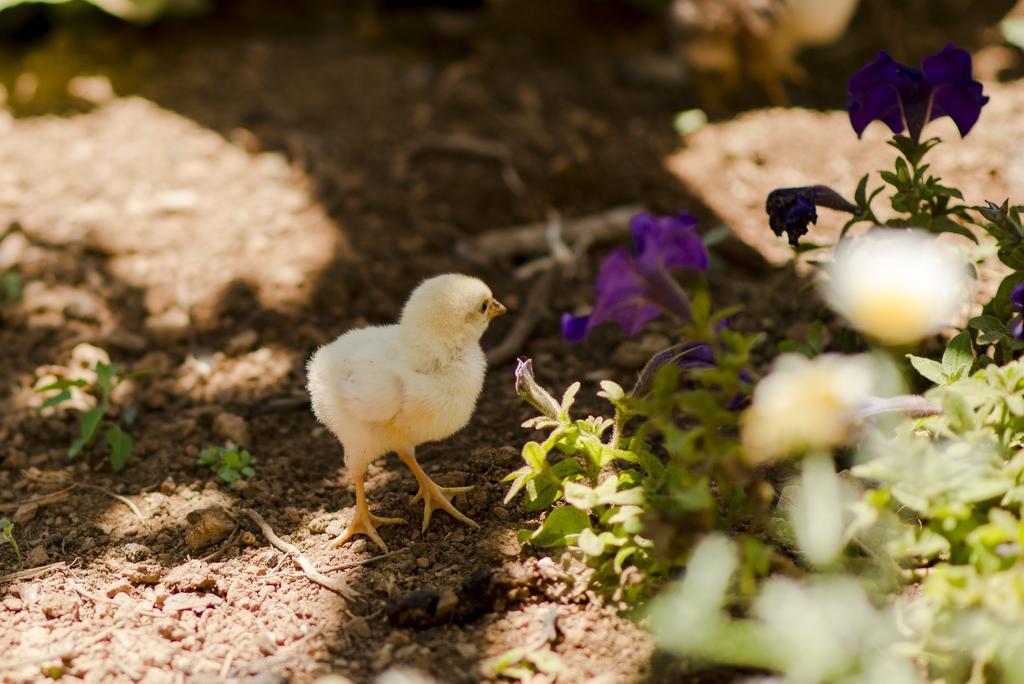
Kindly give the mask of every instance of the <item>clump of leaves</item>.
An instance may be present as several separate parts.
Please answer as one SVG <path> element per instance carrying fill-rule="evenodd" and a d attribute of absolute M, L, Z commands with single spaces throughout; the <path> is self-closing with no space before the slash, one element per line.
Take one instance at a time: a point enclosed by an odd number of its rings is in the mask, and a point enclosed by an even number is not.
<path fill-rule="evenodd" d="M 566 672 L 565 664 L 551 646 L 557 639 L 557 608 L 552 608 L 545 617 L 543 632 L 538 639 L 526 645 L 514 648 L 487 662 L 485 666 L 495 674 L 520 681 L 532 681 L 536 673 L 557 677 Z"/>
<path fill-rule="evenodd" d="M 13 533 L 14 525 L 12 521 L 6 518 L 0 518 L 0 540 L 6 541 L 13 549 L 20 564 L 22 558 L 19 547 Z"/>
<path fill-rule="evenodd" d="M 113 392 L 122 383 L 143 373 L 122 374 L 118 365 L 97 361 L 93 369 L 96 379 L 93 384 L 83 379 L 62 379 L 38 388 L 36 392 L 58 392 L 44 400 L 38 411 L 61 405 L 72 398 L 71 388 L 79 388 L 96 396 L 96 406 L 80 414 L 79 435 L 70 445 L 68 455 L 73 458 L 92 447 L 98 436 L 102 433 L 109 448 L 108 459 L 113 472 L 119 472 L 124 469 L 134 446 L 133 438 L 123 429 L 132 421 L 134 413 L 129 412 L 117 419 L 106 417 L 111 405 Z"/>
<path fill-rule="evenodd" d="M 232 445 L 227 447 L 217 446 L 208 446 L 201 451 L 197 459 L 198 465 L 206 467 L 213 471 L 226 483 L 232 484 L 240 480 L 249 479 L 256 474 L 253 465 L 256 461 L 248 451 Z"/>
<path fill-rule="evenodd" d="M 646 367 L 629 393 L 612 381 L 602 381 L 600 395 L 614 407 L 614 418 L 594 417 L 575 419 L 570 414 L 580 383 L 572 384 L 559 403 L 534 382 L 531 363 L 522 361 L 517 372 L 517 391 L 545 414 L 524 423 L 524 427 L 550 432 L 545 440 L 528 442 L 523 449 L 524 466 L 505 478 L 512 483 L 506 503 L 521 493 L 525 509 L 542 510 L 562 502 L 550 511 L 538 529 L 520 531 L 519 540 L 541 548 L 575 546 L 597 570 L 594 578 L 615 588 L 619 596 L 633 601 L 652 589 L 654 583 L 634 580 L 663 578 L 682 565 L 695 536 L 706 530 L 754 524 L 764 507 L 766 491 L 758 475 L 744 463 L 736 433 L 739 406 L 749 388 L 749 353 L 759 338 L 731 331 L 721 323 L 731 311 L 712 316 L 706 295 L 698 294 L 692 300 L 692 322 L 683 328 L 687 339 L 707 339 L 708 343 L 683 343 L 658 354 Z M 750 567 L 764 567 L 768 558 L 752 543 Z M 624 434 L 631 421 L 638 426 L 630 436 Z"/>

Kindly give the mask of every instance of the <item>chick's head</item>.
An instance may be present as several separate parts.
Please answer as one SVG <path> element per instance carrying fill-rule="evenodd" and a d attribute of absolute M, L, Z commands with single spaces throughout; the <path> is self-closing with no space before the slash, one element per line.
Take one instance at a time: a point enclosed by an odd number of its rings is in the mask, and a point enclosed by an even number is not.
<path fill-rule="evenodd" d="M 489 287 L 480 279 L 460 274 L 445 274 L 426 279 L 412 292 L 402 311 L 401 326 L 420 334 L 438 338 L 456 346 L 478 342 L 493 318 L 504 313 L 506 309 L 493 295 Z"/>

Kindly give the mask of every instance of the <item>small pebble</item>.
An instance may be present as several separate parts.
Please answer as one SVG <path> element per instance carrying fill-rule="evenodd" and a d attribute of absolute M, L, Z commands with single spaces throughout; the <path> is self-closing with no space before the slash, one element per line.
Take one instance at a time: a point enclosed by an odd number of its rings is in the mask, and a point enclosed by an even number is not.
<path fill-rule="evenodd" d="M 35 567 L 44 565 L 49 562 L 49 556 L 44 546 L 36 546 L 30 550 L 26 557 L 26 563 L 28 567 Z"/>
<path fill-rule="evenodd" d="M 213 427 L 215 432 L 222 438 L 230 441 L 244 448 L 249 448 L 251 441 L 249 430 L 244 418 L 240 416 L 226 412 L 218 415 L 214 420 Z"/>
<path fill-rule="evenodd" d="M 12 519 L 15 525 L 24 525 L 31 521 L 36 516 L 39 507 L 37 503 L 26 503 L 19 506 L 13 515 Z"/>
<path fill-rule="evenodd" d="M 431 565 L 431 559 L 424 557 L 418 557 L 416 560 L 416 565 L 421 569 L 428 569 Z"/>
<path fill-rule="evenodd" d="M 24 606 L 23 600 L 12 596 L 8 596 L 2 601 L 3 605 L 8 611 L 15 612 L 22 610 Z"/>
<path fill-rule="evenodd" d="M 176 484 L 172 477 L 167 477 L 160 485 L 160 492 L 166 496 L 170 496 L 174 494 L 176 490 Z"/>

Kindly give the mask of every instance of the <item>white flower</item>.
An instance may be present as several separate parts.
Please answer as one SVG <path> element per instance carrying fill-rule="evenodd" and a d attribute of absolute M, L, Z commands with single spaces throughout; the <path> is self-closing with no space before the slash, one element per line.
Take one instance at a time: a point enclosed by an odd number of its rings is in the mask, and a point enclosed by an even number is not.
<path fill-rule="evenodd" d="M 825 287 L 825 297 L 831 307 L 846 318 L 858 331 L 887 345 L 904 345 L 916 342 L 955 322 L 965 302 L 969 284 L 966 264 L 959 253 L 924 232 L 889 229 L 877 229 L 861 237 L 842 240 L 837 247 L 833 263 L 827 269 L 830 278 Z"/>
<path fill-rule="evenodd" d="M 785 354 L 777 358 L 772 372 L 757 384 L 749 407 L 741 417 L 741 437 L 746 457 L 752 462 L 764 462 L 817 449 L 831 449 L 844 443 L 857 416 L 857 412 L 870 398 L 876 383 L 876 371 L 872 358 L 866 355 L 848 356 L 827 353 L 810 360 L 798 354 Z"/>

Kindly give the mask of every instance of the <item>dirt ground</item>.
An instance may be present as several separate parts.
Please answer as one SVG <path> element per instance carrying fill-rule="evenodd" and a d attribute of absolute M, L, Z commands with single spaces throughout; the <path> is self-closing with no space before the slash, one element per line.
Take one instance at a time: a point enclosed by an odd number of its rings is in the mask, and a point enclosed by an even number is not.
<path fill-rule="evenodd" d="M 513 393 L 511 360 L 491 368 L 478 411 L 465 431 L 417 452 L 427 472 L 444 485 L 475 485 L 455 503 L 482 526 L 471 530 L 438 513 L 425 535 L 418 533 L 421 510 L 407 505 L 416 481 L 393 455 L 370 467 L 367 491 L 375 513 L 411 521 L 380 529 L 393 554 L 385 557 L 362 537 L 336 550 L 327 546 L 349 519 L 354 498 L 338 444 L 302 403 L 305 359 L 316 347 L 353 326 L 393 320 L 410 289 L 423 277 L 452 270 L 483 276 L 512 312 L 489 331 L 484 348 L 498 344 L 522 309 L 531 282 L 514 278 L 515 263 L 472 264 L 454 245 L 489 229 L 543 220 L 551 209 L 572 218 L 635 202 L 661 212 L 691 210 L 707 228 L 726 222 L 756 251 L 731 246 L 720 253 L 711 276 L 717 303 L 748 305 L 741 327 L 766 330 L 772 339 L 797 334 L 817 305 L 790 294 L 802 285 L 787 271 L 769 272 L 759 253 L 778 265 L 789 253 L 767 228 L 762 199 L 774 187 L 817 181 L 851 190 L 861 173 L 887 163 L 880 130 L 858 142 L 841 113 L 765 108 L 713 123 L 682 141 L 672 126 L 674 113 L 696 105 L 687 88 L 638 78 L 624 63 L 665 43 L 656 21 L 603 4 L 529 2 L 478 17 L 469 33 L 450 19 L 320 3 L 221 3 L 213 16 L 143 30 L 103 24 L 97 31 L 56 31 L 26 46 L 7 46 L 1 72 L 15 116 L 0 118 L 0 272 L 16 267 L 24 282 L 23 302 L 0 307 L 0 515 L 17 516 L 15 534 L 28 560 L 20 566 L 9 546 L 0 547 L 0 573 L 64 562 L 43 575 L 0 584 L 0 664 L 37 660 L 0 673 L 2 681 L 35 681 L 58 665 L 67 681 L 308 682 L 329 671 L 362 683 L 392 666 L 408 666 L 444 682 L 491 681 L 490 659 L 539 638 L 554 610 L 565 682 L 730 681 L 729 673 L 684 668 L 659 654 L 636 620 L 586 589 L 574 561 L 519 550 L 514 533 L 538 519 L 504 498 L 503 476 L 517 467 L 530 411 Z M 606 376 L 627 383 L 645 355 L 667 341 L 660 326 L 632 341 L 616 330 L 602 330 L 584 345 L 569 345 L 558 336 L 558 312 L 587 308 L 599 248 L 573 277 L 557 287 L 536 334 L 520 352 L 534 359 L 539 379 L 554 390 L 582 378 L 581 411 L 600 411 L 595 384 Z M 70 463 L 66 449 L 78 430 L 74 412 L 37 412 L 36 382 L 87 357 L 83 343 L 100 346 L 128 369 L 150 371 L 119 388 L 113 410 L 130 423 L 137 447 L 125 472 L 112 475 L 100 454 Z M 936 154 L 936 167 L 971 198 L 1019 196 L 1024 179 L 1018 135 L 1024 88 L 997 84 L 976 133 Z M 241 512 L 251 507 L 315 564 L 360 592 L 352 601 L 308 581 Z M 195 462 L 200 449 L 229 439 L 246 444 L 257 460 L 255 478 L 229 487 Z M 455 592 L 467 607 L 464 619 L 436 625 L 402 623 L 416 591 Z M 795 101 L 834 109 L 842 104 L 845 76 L 793 91 Z M 208 545 L 194 544 L 195 512 L 220 505 L 226 537 Z M 493 142 L 488 154 L 451 153 L 439 135 Z M 854 43 L 840 65 L 822 57 L 821 70 L 845 74 L 872 45 Z M 820 237 L 835 229 L 836 217 L 823 215 Z M 55 502 L 23 504 L 57 490 Z"/>

